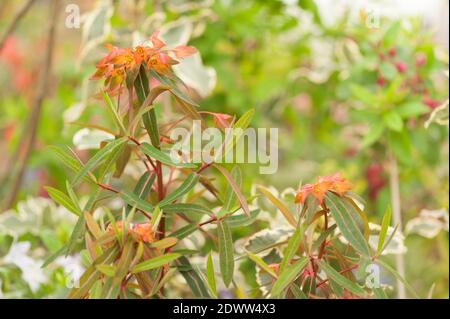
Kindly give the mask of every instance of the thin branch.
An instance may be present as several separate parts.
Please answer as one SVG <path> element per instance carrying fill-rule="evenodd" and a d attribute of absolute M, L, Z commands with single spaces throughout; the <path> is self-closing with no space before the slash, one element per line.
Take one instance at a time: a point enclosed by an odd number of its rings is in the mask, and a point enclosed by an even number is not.
<path fill-rule="evenodd" d="M 36 0 L 28 0 L 28 2 L 18 11 L 16 15 L 13 19 L 10 24 L 7 28 L 6 31 L 2 37 L 0 43 L 0 51 L 2 50 L 4 45 L 11 34 L 13 33 L 20 21 L 26 14 L 32 6 L 35 1 Z"/>
<path fill-rule="evenodd" d="M 401 204 L 400 197 L 400 192 L 399 177 L 397 160 L 394 154 L 390 154 L 389 171 L 390 190 L 391 196 L 391 204 L 393 216 L 393 220 L 394 224 L 399 226 L 397 227 L 402 230 Z M 403 278 L 405 277 L 404 254 L 398 254 L 395 256 L 396 268 L 400 276 Z M 397 282 L 397 297 L 400 299 L 406 299 L 406 290 L 405 286 L 402 281 L 398 279 Z"/>
<path fill-rule="evenodd" d="M 17 146 L 24 150 L 23 155 L 18 160 L 18 165 L 17 174 L 13 177 L 9 193 L 5 203 L 6 203 L 6 208 L 10 208 L 14 203 L 21 184 L 26 167 L 33 148 L 36 137 L 38 127 L 44 98 L 46 97 L 49 85 L 53 56 L 53 51 L 55 42 L 56 26 L 60 1 L 56 0 L 53 0 L 51 4 L 51 13 L 48 32 L 48 42 L 43 68 L 42 76 L 40 80 L 40 85 L 36 94 L 36 98 L 33 103 L 31 112 L 27 122 L 28 132 L 22 136 L 22 142 Z"/>

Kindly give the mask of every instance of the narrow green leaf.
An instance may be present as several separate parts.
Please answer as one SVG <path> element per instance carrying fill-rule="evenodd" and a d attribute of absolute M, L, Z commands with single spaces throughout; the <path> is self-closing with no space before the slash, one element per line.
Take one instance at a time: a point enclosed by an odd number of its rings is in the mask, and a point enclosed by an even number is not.
<path fill-rule="evenodd" d="M 136 253 L 136 249 L 134 247 L 133 239 L 129 238 L 128 239 L 123 247 L 119 260 L 117 263 L 117 270 L 114 277 L 113 284 L 117 284 L 121 282 L 123 278 L 127 275 L 128 272 L 134 257 Z"/>
<path fill-rule="evenodd" d="M 161 218 L 163 215 L 163 211 L 157 206 L 156 206 L 153 211 L 152 215 L 151 216 L 151 220 L 150 222 L 152 227 L 152 231 L 155 232 L 157 231 Z"/>
<path fill-rule="evenodd" d="M 133 273 L 137 273 L 164 266 L 164 265 L 169 263 L 178 258 L 182 255 L 181 254 L 175 253 L 169 253 L 164 255 L 152 258 L 144 261 L 136 265 L 132 270 Z"/>
<path fill-rule="evenodd" d="M 246 253 L 250 259 L 254 262 L 262 269 L 271 275 L 272 277 L 277 278 L 277 276 L 274 270 L 268 266 L 266 262 L 260 257 L 252 253 L 247 251 Z"/>
<path fill-rule="evenodd" d="M 175 237 L 179 240 L 181 240 L 196 231 L 198 228 L 197 224 L 189 224 L 180 228 L 174 232 L 170 234 L 171 237 Z"/>
<path fill-rule="evenodd" d="M 113 151 L 127 142 L 127 139 L 124 137 L 111 141 L 111 142 L 97 152 L 81 169 L 75 177 L 72 183 L 72 186 L 75 186 L 87 173 L 101 162 Z"/>
<path fill-rule="evenodd" d="M 139 179 L 133 191 L 133 193 L 139 197 L 141 199 L 145 201 L 145 200 L 150 192 L 154 181 L 156 177 L 156 175 L 147 171 L 139 178 Z M 126 211 L 127 215 L 129 213 L 131 209 L 134 205 L 127 204 Z"/>
<path fill-rule="evenodd" d="M 195 173 L 190 173 L 181 185 L 175 190 L 158 203 L 158 207 L 164 208 L 165 205 L 169 204 L 175 200 L 189 192 L 197 183 L 199 179 L 199 175 Z"/>
<path fill-rule="evenodd" d="M 179 167 L 184 168 L 197 168 L 198 164 L 188 163 L 177 163 L 173 161 L 169 155 L 165 153 L 153 146 L 145 142 L 144 142 L 140 145 L 140 149 L 147 155 L 159 161 L 164 164 L 171 166 Z"/>
<path fill-rule="evenodd" d="M 211 210 L 198 204 L 188 203 L 177 203 L 173 204 L 169 204 L 164 206 L 164 211 L 166 214 L 177 213 L 182 213 L 186 215 L 188 215 L 192 213 L 196 215 L 212 215 L 212 214 Z"/>
<path fill-rule="evenodd" d="M 112 265 L 105 265 L 101 264 L 94 267 L 102 273 L 109 277 L 113 277 L 115 275 L 116 271 L 116 266 Z"/>
<path fill-rule="evenodd" d="M 204 282 L 196 271 L 192 267 L 189 261 L 186 257 L 182 256 L 176 261 L 176 265 L 178 270 L 184 278 L 191 289 L 194 296 L 200 298 L 209 298 L 211 297 L 208 291 L 207 287 Z"/>
<path fill-rule="evenodd" d="M 291 224 L 293 227 L 297 227 L 297 222 L 294 217 L 293 215 L 287 207 L 278 199 L 267 189 L 265 187 L 259 186 L 258 189 L 268 200 L 278 208 L 290 225 Z"/>
<path fill-rule="evenodd" d="M 342 234 L 351 245 L 357 250 L 364 255 L 368 257 L 371 255 L 369 246 L 352 214 L 348 212 L 347 208 L 340 197 L 330 192 L 326 193 L 326 202 L 332 216 L 334 218 L 339 229 Z"/>
<path fill-rule="evenodd" d="M 228 287 L 232 280 L 233 276 L 234 268 L 234 264 L 233 243 L 230 229 L 225 221 L 220 221 L 217 223 L 218 227 L 218 241 L 219 249 L 220 269 L 225 286 Z"/>
<path fill-rule="evenodd" d="M 382 220 L 381 229 L 379 235 L 379 239 L 377 249 L 377 255 L 379 255 L 382 251 L 386 237 L 389 226 L 390 225 L 392 212 L 390 207 L 388 207 L 384 215 Z"/>
<path fill-rule="evenodd" d="M 175 237 L 166 237 L 160 240 L 152 243 L 149 246 L 153 248 L 161 249 L 165 249 L 173 246 L 177 244 L 178 243 L 178 239 Z"/>
<path fill-rule="evenodd" d="M 119 128 L 122 134 L 125 135 L 129 135 L 127 130 L 122 122 L 121 118 L 117 112 L 116 107 L 112 101 L 109 95 L 106 91 L 102 90 L 102 96 L 105 103 L 108 109 L 108 110 L 112 115 L 115 123 Z"/>
<path fill-rule="evenodd" d="M 290 262 L 295 255 L 303 239 L 304 233 L 304 229 L 301 224 L 301 226 L 296 229 L 291 237 L 288 242 L 288 244 L 284 252 L 283 258 L 280 264 L 280 274 L 284 270 L 286 266 L 290 264 Z"/>
<path fill-rule="evenodd" d="M 73 157 L 66 152 L 62 149 L 58 147 L 54 146 L 49 146 L 49 147 L 58 157 L 65 166 L 70 169 L 76 173 L 78 173 L 81 169 L 82 165 L 83 164 L 79 162 L 79 160 Z M 92 174 L 88 173 L 89 174 L 83 177 L 85 181 L 97 183 L 95 178 Z M 67 148 L 70 150 L 68 147 Z"/>
<path fill-rule="evenodd" d="M 176 85 L 176 83 L 172 82 L 170 79 L 163 75 L 159 74 L 153 70 L 149 70 L 151 76 L 152 76 L 161 83 L 165 85 L 170 87 L 170 89 L 171 93 L 186 103 L 193 106 L 197 106 L 199 105 L 195 102 L 188 96 L 179 89 Z"/>
<path fill-rule="evenodd" d="M 206 266 L 206 272 L 208 284 L 211 290 L 214 297 L 217 297 L 217 291 L 215 277 L 214 267 L 212 259 L 212 252 L 210 252 L 207 257 Z"/>
<path fill-rule="evenodd" d="M 80 211 L 77 207 L 73 202 L 70 197 L 66 195 L 66 194 L 59 190 L 51 187 L 44 187 L 48 193 L 51 198 L 56 202 L 64 207 L 71 212 L 78 216 L 82 213 Z"/>
<path fill-rule="evenodd" d="M 153 211 L 154 207 L 149 203 L 143 199 L 142 199 L 137 195 L 127 190 L 122 190 L 120 193 L 120 197 L 129 205 L 133 207 L 134 206 L 139 209 L 143 211 L 148 212 Z"/>
<path fill-rule="evenodd" d="M 290 285 L 300 274 L 304 268 L 305 268 L 309 261 L 309 259 L 305 257 L 301 257 L 301 258 L 291 265 L 285 267 L 284 271 L 280 275 L 273 285 L 271 292 L 272 297 L 280 295 L 284 289 Z"/>
<path fill-rule="evenodd" d="M 244 227 L 250 225 L 254 222 L 256 221 L 256 219 L 260 212 L 260 209 L 256 209 L 250 212 L 250 217 L 245 214 L 234 215 L 226 218 L 226 220 L 228 224 L 231 228 L 240 227 Z"/>
<path fill-rule="evenodd" d="M 84 217 L 86 222 L 86 224 L 89 230 L 92 234 L 96 240 L 102 237 L 103 232 L 102 231 L 100 227 L 97 223 L 93 217 L 89 212 L 85 211 L 84 213 Z"/>
<path fill-rule="evenodd" d="M 326 273 L 329 279 L 334 281 L 339 285 L 344 288 L 357 295 L 363 295 L 365 294 L 365 290 L 363 289 L 355 283 L 351 281 L 342 275 L 329 265 L 323 260 L 322 259 L 319 263 L 320 268 Z"/>
<path fill-rule="evenodd" d="M 250 211 L 248 205 L 248 204 L 239 187 L 234 179 L 228 171 L 228 170 L 223 167 L 219 165 L 213 164 L 214 167 L 220 171 L 225 178 L 236 195 L 241 207 L 244 211 L 244 213 L 248 216 L 250 216 Z"/>

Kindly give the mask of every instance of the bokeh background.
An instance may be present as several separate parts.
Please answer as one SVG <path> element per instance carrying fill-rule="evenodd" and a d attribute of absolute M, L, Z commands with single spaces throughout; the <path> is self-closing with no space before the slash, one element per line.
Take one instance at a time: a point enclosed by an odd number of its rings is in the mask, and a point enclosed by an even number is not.
<path fill-rule="evenodd" d="M 448 298 L 448 163 L 448 39 L 449 33 L 448 0 L 405 1 L 258 0 L 148 1 L 138 0 L 60 1 L 57 17 L 53 16 L 51 1 L 37 0 L 15 21 L 18 12 L 27 6 L 28 1 L 4 0 L 0 4 L 0 298 L 38 298 L 63 297 L 67 290 L 67 273 L 82 271 L 83 259 L 77 255 L 58 259 L 51 268 L 40 269 L 41 262 L 66 241 L 73 227 L 73 217 L 49 199 L 44 186 L 63 187 L 67 173 L 50 149 L 49 145 L 70 145 L 83 160 L 97 148 L 103 132 L 81 127 L 80 123 L 105 121 L 105 110 L 99 100 L 94 97 L 100 86 L 89 80 L 96 63 L 105 52 L 104 43 L 112 43 L 127 46 L 143 43 L 156 29 L 169 45 L 188 43 L 198 48 L 199 53 L 176 67 L 176 73 L 190 86 L 191 94 L 207 111 L 241 115 L 251 107 L 256 109 L 252 127 L 279 127 L 279 169 L 275 175 L 259 175 L 254 164 L 245 168 L 245 188 L 249 191 L 254 183 L 270 184 L 281 193 L 284 189 L 312 181 L 316 176 L 340 171 L 353 183 L 354 191 L 366 199 L 366 210 L 372 221 L 379 222 L 390 202 L 388 157 L 389 148 L 398 159 L 403 236 L 390 255 L 403 254 L 407 279 L 422 297 Z M 415 103 L 413 112 L 403 117 L 400 137 L 392 140 L 385 131 L 370 143 L 366 140 L 376 116 L 362 104 L 374 95 L 383 100 L 382 107 L 394 108 L 406 102 Z M 49 29 L 54 26 L 54 41 L 49 41 Z M 387 119 L 386 123 L 395 128 L 399 121 Z M 79 24 L 73 13 L 80 12 Z M 46 60 L 50 46 L 51 60 Z"/>

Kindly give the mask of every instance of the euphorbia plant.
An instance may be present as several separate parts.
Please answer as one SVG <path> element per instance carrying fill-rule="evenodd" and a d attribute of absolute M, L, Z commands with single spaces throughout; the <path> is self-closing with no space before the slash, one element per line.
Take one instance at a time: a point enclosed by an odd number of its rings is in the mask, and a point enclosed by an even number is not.
<path fill-rule="evenodd" d="M 263 230 L 248 238 L 243 251 L 237 252 L 234 242 L 235 236 L 234 229 L 252 226 L 258 220 L 261 209 L 255 204 L 257 195 L 247 199 L 241 191 L 242 173 L 238 165 L 230 170 L 218 161 L 196 163 L 175 161 L 166 151 L 175 142 L 170 139 L 170 130 L 183 122 L 202 119 L 202 126 L 208 126 L 201 116 L 213 115 L 215 125 L 222 128 L 229 127 L 245 129 L 249 124 L 253 111 L 249 111 L 235 122 L 230 115 L 197 111 L 197 104 L 189 98 L 181 81 L 172 71 L 171 67 L 177 60 L 195 52 L 192 47 L 181 46 L 168 50 L 155 33 L 151 38 L 151 46 L 139 46 L 135 48 L 120 48 L 109 46 L 109 52 L 98 64 L 93 79 L 105 79 L 104 88 L 101 94 L 115 124 L 114 138 L 103 142 L 100 150 L 84 164 L 75 154 L 63 149 L 55 149 L 65 165 L 76 173 L 63 191 L 47 187 L 50 196 L 78 217 L 78 221 L 67 244 L 47 260 L 47 265 L 58 255 L 71 253 L 78 248 L 81 238 L 90 264 L 76 286 L 68 296 L 72 298 L 162 298 L 167 296 L 166 286 L 177 280 L 175 273 L 180 273 L 191 290 L 185 295 L 204 298 L 218 296 L 218 285 L 239 289 L 235 276 L 235 265 L 248 258 L 256 263 L 260 280 L 269 297 L 357 297 L 384 296 L 384 290 L 377 286 L 364 288 L 359 284 L 365 281 L 350 271 L 359 269 L 364 271 L 367 265 L 376 260 L 386 246 L 390 215 L 386 216 L 380 231 L 378 246 L 374 250 L 369 244 L 370 229 L 366 216 L 354 194 L 350 193 L 350 184 L 338 174 L 318 179 L 317 183 L 302 186 L 288 206 L 264 187 L 259 187 L 259 193 L 275 205 L 287 221 L 289 228 Z M 162 125 L 156 111 L 156 100 L 163 92 L 169 92 L 182 113 Z M 185 240 L 195 233 L 199 233 L 209 240 L 207 246 L 188 249 Z M 225 189 L 220 189 L 208 175 L 211 166 L 221 173 L 227 182 Z M 130 183 L 124 169 L 140 162 L 141 175 Z M 81 191 L 80 183 L 91 184 L 87 200 L 82 201 L 76 191 Z M 209 246 L 219 254 L 219 266 L 215 265 L 212 251 L 208 256 L 204 249 Z M 193 263 L 196 257 L 206 258 L 206 266 L 201 269 Z M 109 132 L 112 130 L 95 124 L 87 125 Z M 216 282 L 216 270 L 220 272 L 222 280 Z M 120 208 L 111 204 L 120 198 Z M 205 194 L 209 194 L 209 201 L 204 200 Z"/>

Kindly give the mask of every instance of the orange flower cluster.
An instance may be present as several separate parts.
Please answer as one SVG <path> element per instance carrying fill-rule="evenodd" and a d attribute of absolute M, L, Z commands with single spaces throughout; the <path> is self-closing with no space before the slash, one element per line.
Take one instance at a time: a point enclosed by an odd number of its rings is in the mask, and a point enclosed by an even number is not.
<path fill-rule="evenodd" d="M 349 183 L 346 179 L 342 177 L 340 173 L 337 173 L 332 175 L 323 177 L 318 177 L 316 184 L 305 184 L 298 190 L 295 198 L 295 202 L 303 204 L 310 193 L 318 200 L 319 204 L 322 204 L 325 195 L 327 191 L 332 191 L 340 195 L 341 195 L 352 188 Z"/>
<path fill-rule="evenodd" d="M 162 40 L 158 38 L 158 32 L 154 32 L 150 38 L 152 45 L 151 47 L 143 46 L 138 46 L 134 49 L 128 48 L 120 48 L 107 44 L 106 46 L 110 52 L 96 65 L 96 71 L 90 79 L 97 80 L 105 78 L 105 86 L 109 92 L 113 95 L 119 92 L 122 84 L 128 74 L 132 74 L 137 75 L 140 66 L 143 65 L 148 69 L 152 69 L 160 74 L 167 74 L 171 72 L 171 66 L 180 63 L 169 55 L 170 53 L 177 58 L 183 58 L 192 55 L 198 51 L 190 46 L 181 45 L 170 50 L 165 48 L 166 44 Z"/>
<path fill-rule="evenodd" d="M 129 230 L 128 228 L 128 233 L 130 234 L 134 234 L 136 238 L 140 241 L 146 242 L 150 243 L 155 241 L 155 237 L 150 223 L 143 223 L 139 224 L 131 224 Z M 123 222 L 119 221 L 115 224 L 119 230 L 122 230 L 123 224 Z M 114 230 L 112 225 L 110 224 L 107 228 L 108 233 L 109 232 L 113 232 Z"/>

